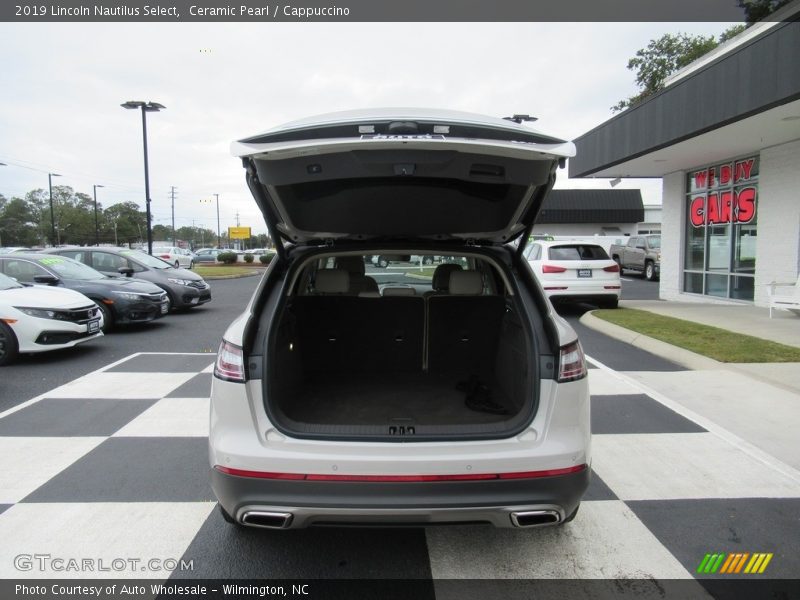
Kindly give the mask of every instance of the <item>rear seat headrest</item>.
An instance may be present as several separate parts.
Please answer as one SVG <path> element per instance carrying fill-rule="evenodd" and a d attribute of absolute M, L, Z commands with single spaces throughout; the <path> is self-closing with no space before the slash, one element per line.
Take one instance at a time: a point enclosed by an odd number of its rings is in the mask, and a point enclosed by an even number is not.
<path fill-rule="evenodd" d="M 349 291 L 350 279 L 350 275 L 347 271 L 340 269 L 323 269 L 316 272 L 314 287 L 315 292 L 321 294 L 344 294 Z"/>
<path fill-rule="evenodd" d="M 385 287 L 382 291 L 382 296 L 411 296 L 416 295 L 416 289 L 409 287 Z"/>
<path fill-rule="evenodd" d="M 448 289 L 450 278 L 450 274 L 454 271 L 458 271 L 462 270 L 461 265 L 450 263 L 438 265 L 434 271 L 432 282 L 432 289 L 436 291 L 447 291 Z"/>
<path fill-rule="evenodd" d="M 457 270 L 450 273 L 449 288 L 450 295 L 481 295 L 483 291 L 483 281 L 480 273 L 473 270 L 465 271 Z"/>
<path fill-rule="evenodd" d="M 336 268 L 345 270 L 354 275 L 365 275 L 365 265 L 362 256 L 341 256 L 336 258 Z"/>

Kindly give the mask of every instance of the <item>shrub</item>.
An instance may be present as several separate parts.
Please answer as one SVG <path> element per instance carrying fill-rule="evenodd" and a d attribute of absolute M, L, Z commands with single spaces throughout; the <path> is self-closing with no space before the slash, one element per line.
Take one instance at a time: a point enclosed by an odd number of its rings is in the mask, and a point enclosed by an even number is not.
<path fill-rule="evenodd" d="M 266 265 L 270 263 L 274 256 L 273 252 L 268 254 L 264 254 L 260 255 L 259 259 L 261 263 Z"/>
<path fill-rule="evenodd" d="M 237 254 L 234 252 L 223 252 L 217 255 L 217 261 L 226 264 L 234 264 L 237 260 Z"/>
<path fill-rule="evenodd" d="M 245 254 L 244 257 L 244 262 L 249 264 L 254 262 L 254 256 L 251 254 Z"/>

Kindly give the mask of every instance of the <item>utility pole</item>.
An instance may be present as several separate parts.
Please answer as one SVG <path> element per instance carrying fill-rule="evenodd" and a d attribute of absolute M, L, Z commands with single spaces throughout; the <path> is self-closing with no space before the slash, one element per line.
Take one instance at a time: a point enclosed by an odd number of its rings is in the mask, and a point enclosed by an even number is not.
<path fill-rule="evenodd" d="M 175 223 L 175 211 L 174 207 L 176 190 L 176 186 L 171 186 L 171 201 L 172 223 L 172 238 L 173 246 L 177 246 L 176 238 Z"/>
<path fill-rule="evenodd" d="M 219 193 L 212 194 L 216 197 L 217 219 L 218 228 L 217 226 L 218 233 L 217 238 L 217 247 L 219 248 L 221 244 L 220 222 L 219 207 Z"/>

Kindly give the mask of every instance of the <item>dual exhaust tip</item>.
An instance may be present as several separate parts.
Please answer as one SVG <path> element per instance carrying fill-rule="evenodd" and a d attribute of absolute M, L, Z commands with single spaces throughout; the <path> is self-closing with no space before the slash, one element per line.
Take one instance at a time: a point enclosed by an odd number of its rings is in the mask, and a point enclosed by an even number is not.
<path fill-rule="evenodd" d="M 293 517 L 292 513 L 264 511 L 246 511 L 241 518 L 242 524 L 254 527 L 273 529 L 287 529 L 291 524 Z M 556 525 L 562 520 L 561 514 L 556 510 L 545 509 L 547 510 L 535 510 L 512 512 L 510 517 L 514 527 L 527 528 Z"/>
<path fill-rule="evenodd" d="M 290 525 L 293 517 L 292 513 L 260 511 L 247 511 L 242 515 L 241 520 L 242 524 L 255 527 L 274 529 L 287 529 Z"/>
<path fill-rule="evenodd" d="M 561 520 L 561 514 L 555 510 L 530 510 L 530 511 L 511 512 L 511 520 L 515 527 L 524 528 L 538 527 L 558 524 Z"/>

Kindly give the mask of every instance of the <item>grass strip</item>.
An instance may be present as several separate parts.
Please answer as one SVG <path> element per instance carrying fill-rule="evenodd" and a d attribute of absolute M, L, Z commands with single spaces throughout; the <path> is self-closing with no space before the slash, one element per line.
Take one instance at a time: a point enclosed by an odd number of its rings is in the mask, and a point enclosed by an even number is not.
<path fill-rule="evenodd" d="M 718 328 L 636 309 L 618 309 L 614 310 L 595 310 L 593 315 L 606 321 L 659 340 L 726 363 L 800 362 L 800 349 L 751 336 L 739 334 Z"/>
<path fill-rule="evenodd" d="M 196 265 L 192 270 L 197 274 L 204 278 L 218 276 L 241 275 L 249 275 L 256 272 L 251 268 L 231 266 L 200 266 Z"/>

